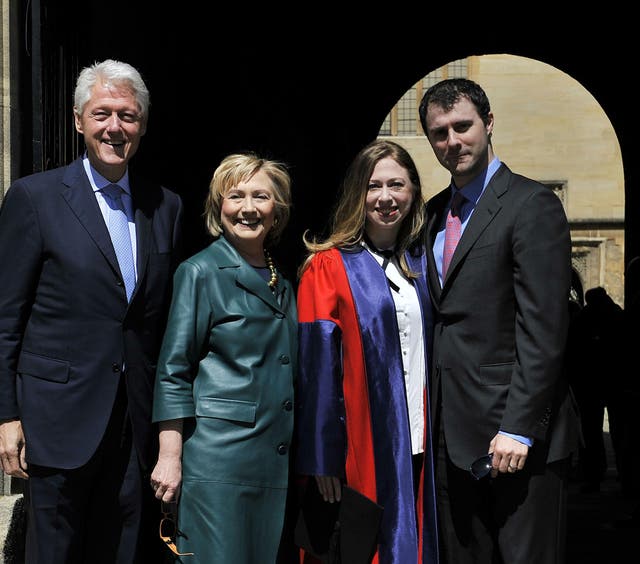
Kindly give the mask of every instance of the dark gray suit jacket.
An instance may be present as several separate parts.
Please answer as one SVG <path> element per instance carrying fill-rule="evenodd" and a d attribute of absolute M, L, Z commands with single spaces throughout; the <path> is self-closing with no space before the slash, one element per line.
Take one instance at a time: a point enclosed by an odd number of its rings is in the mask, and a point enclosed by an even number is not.
<path fill-rule="evenodd" d="M 568 224 L 561 202 L 553 192 L 541 184 L 511 172 L 503 163 L 481 196 L 458 245 L 441 289 L 433 253 L 433 245 L 450 197 L 449 187 L 435 196 L 427 204 L 428 279 L 436 314 L 432 378 L 434 409 L 444 430 L 449 455 L 456 466 L 467 470 L 474 459 L 486 453 L 491 440 L 499 430 L 534 438 L 532 459 L 549 462 L 567 457 L 577 446 L 578 422 L 563 368 L 568 322 L 568 306 L 571 266 L 571 244 Z"/>

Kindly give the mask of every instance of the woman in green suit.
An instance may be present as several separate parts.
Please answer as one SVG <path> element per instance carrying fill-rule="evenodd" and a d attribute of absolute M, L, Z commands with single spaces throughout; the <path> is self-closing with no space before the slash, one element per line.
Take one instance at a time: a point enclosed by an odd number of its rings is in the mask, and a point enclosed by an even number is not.
<path fill-rule="evenodd" d="M 233 154 L 224 159 L 214 173 L 205 207 L 206 226 L 215 239 L 212 244 L 181 264 L 175 274 L 172 304 L 157 369 L 152 419 L 160 425 L 160 453 L 150 481 L 158 499 L 168 503 L 179 500 L 177 552 L 194 553 L 183 561 L 194 562 L 275 563 L 284 521 L 293 420 L 293 394 L 297 351 L 297 316 L 293 288 L 276 269 L 267 248 L 278 240 L 288 220 L 291 201 L 289 175 L 283 163 L 266 160 L 252 154 Z"/>

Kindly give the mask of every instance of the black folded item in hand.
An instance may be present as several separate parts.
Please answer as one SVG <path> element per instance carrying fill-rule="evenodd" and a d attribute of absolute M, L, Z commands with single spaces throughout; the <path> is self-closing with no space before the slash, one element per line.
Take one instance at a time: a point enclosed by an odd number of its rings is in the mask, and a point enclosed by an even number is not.
<path fill-rule="evenodd" d="M 383 507 L 349 486 L 343 485 L 341 501 L 336 503 L 325 502 L 318 490 L 315 479 L 311 478 L 307 485 L 295 529 L 294 538 L 296 545 L 326 564 L 369 564 L 375 553 L 378 541 L 378 533 L 382 516 Z"/>

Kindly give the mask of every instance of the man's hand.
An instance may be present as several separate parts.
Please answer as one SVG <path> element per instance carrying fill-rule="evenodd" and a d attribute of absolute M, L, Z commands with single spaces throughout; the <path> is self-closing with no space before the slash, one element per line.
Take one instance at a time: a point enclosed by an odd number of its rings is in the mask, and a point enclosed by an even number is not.
<path fill-rule="evenodd" d="M 497 434 L 490 443 L 489 452 L 493 452 L 491 476 L 495 478 L 500 473 L 514 473 L 523 469 L 528 455 L 529 447 L 523 443 L 506 435 L 501 434 Z"/>
<path fill-rule="evenodd" d="M 25 479 L 28 479 L 27 468 L 25 457 L 25 440 L 20 420 L 8 420 L 0 423 L 0 461 L 4 472 L 8 475 Z"/>

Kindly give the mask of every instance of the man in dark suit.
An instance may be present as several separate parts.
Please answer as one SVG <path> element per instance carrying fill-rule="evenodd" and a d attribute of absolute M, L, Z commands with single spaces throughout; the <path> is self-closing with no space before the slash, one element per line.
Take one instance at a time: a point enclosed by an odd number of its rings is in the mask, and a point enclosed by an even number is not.
<path fill-rule="evenodd" d="M 180 258 L 182 203 L 178 195 L 137 175 L 127 167 L 147 127 L 149 93 L 138 71 L 124 62 L 107 60 L 83 69 L 78 78 L 74 100 L 75 127 L 85 140 L 86 154 L 69 165 L 19 179 L 7 190 L 0 216 L 0 460 L 6 474 L 26 479 L 27 522 L 26 563 L 121 563 L 158 561 L 142 533 L 154 534 L 158 548 L 157 527 L 159 513 L 151 514 L 155 501 L 148 477 L 157 457 L 157 429 L 152 428 L 151 414 L 155 367 L 170 298 L 172 274 Z M 111 221 L 121 213 L 129 259 L 129 268 L 122 261 Z M 114 183 L 124 209 L 109 195 Z"/>
<path fill-rule="evenodd" d="M 419 106 L 421 124 L 438 160 L 451 174 L 451 185 L 427 202 L 428 223 L 426 237 L 429 285 L 436 312 L 432 378 L 436 439 L 439 445 L 436 474 L 442 550 L 449 564 L 484 563 L 564 563 L 566 488 L 571 453 L 577 448 L 578 423 L 562 368 L 568 324 L 568 306 L 571 272 L 571 245 L 568 223 L 560 201 L 548 187 L 514 173 L 494 155 L 491 141 L 494 119 L 485 91 L 468 79 L 447 79 L 427 90 Z M 446 223 L 453 200 L 461 202 L 453 211 L 452 224 L 459 220 L 462 234 L 443 276 L 443 257 L 449 244 Z M 485 472 L 474 461 L 487 453 Z"/>

